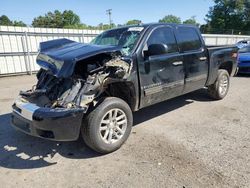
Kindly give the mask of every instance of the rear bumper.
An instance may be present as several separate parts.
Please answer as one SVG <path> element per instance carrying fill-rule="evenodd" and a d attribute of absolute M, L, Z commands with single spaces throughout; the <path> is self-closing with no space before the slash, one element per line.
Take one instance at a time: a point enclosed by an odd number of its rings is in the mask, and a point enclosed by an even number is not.
<path fill-rule="evenodd" d="M 79 136 L 84 110 L 80 108 L 78 109 L 60 109 L 42 108 L 38 107 L 34 104 L 28 103 L 23 103 L 19 101 L 13 105 L 13 111 L 11 119 L 12 125 L 17 129 L 27 134 L 34 136 L 57 141 L 70 141 L 77 140 Z"/>

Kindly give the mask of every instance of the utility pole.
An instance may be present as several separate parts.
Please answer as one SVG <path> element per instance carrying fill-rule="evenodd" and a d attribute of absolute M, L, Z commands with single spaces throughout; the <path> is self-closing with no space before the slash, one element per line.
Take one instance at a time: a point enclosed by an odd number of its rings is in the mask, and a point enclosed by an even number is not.
<path fill-rule="evenodd" d="M 109 19 L 110 29 L 112 26 L 112 21 L 111 17 L 112 13 L 112 9 L 108 9 L 107 11 L 106 9 L 106 13 L 109 17 Z"/>

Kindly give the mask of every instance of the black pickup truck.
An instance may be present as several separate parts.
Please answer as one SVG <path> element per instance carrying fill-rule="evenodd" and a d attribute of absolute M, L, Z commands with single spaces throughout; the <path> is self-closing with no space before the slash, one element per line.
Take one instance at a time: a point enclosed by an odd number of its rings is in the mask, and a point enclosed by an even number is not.
<path fill-rule="evenodd" d="M 100 153 L 107 153 L 117 150 L 127 139 L 131 131 L 133 120 L 132 112 L 159 102 L 197 90 L 205 87 L 212 98 L 217 100 L 222 99 L 226 96 L 229 88 L 229 77 L 236 72 L 237 48 L 233 46 L 211 47 L 206 46 L 198 28 L 188 25 L 164 24 L 147 24 L 118 28 L 106 31 L 99 35 L 89 44 L 84 44 L 65 39 L 59 39 L 41 43 L 37 61 L 41 68 L 37 75 L 38 82 L 33 88 L 27 91 L 21 91 L 13 105 L 12 126 L 28 134 L 52 140 L 63 141 L 77 140 L 81 135 L 88 146 Z"/>

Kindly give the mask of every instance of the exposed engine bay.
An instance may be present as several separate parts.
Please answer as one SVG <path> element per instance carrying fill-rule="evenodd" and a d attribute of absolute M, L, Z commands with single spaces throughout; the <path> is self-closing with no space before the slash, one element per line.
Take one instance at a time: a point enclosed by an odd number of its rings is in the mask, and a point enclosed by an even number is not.
<path fill-rule="evenodd" d="M 38 82 L 31 90 L 25 91 L 20 92 L 22 99 L 28 102 L 33 103 L 40 107 L 59 108 L 65 108 L 69 109 L 74 108 L 88 108 L 89 104 L 95 102 L 96 99 L 104 93 L 106 88 L 108 84 L 127 79 L 130 74 L 131 70 L 131 63 L 124 60 L 121 56 L 116 53 L 102 53 L 76 62 L 73 74 L 69 77 L 57 77 L 52 73 L 50 69 L 41 68 L 37 75 Z"/>

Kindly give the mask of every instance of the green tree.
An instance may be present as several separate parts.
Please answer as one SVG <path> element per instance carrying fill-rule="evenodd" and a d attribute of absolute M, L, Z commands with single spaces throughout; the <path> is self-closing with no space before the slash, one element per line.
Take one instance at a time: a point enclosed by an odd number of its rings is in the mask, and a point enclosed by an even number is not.
<path fill-rule="evenodd" d="M 125 24 L 128 25 L 138 25 L 142 23 L 142 21 L 140 20 L 132 19 L 134 20 L 130 20 Z"/>
<path fill-rule="evenodd" d="M 43 16 L 39 16 L 33 19 L 32 26 L 35 27 L 44 27 L 61 28 L 79 28 L 84 26 L 81 24 L 80 17 L 72 11 L 70 10 L 65 10 L 62 14 L 60 11 L 56 10 L 53 12 L 49 12 L 47 13 Z"/>
<path fill-rule="evenodd" d="M 53 12 L 49 12 L 44 15 L 45 16 L 41 16 L 34 18 L 34 19 L 32 23 L 32 26 L 35 27 L 50 27 L 54 28 L 58 27 L 59 28 L 63 28 L 63 20 L 62 13 L 60 11 L 56 10 L 55 10 L 53 14 Z"/>
<path fill-rule="evenodd" d="M 51 23 L 50 23 L 51 21 L 48 16 L 48 15 L 44 16 L 40 16 L 33 19 L 32 24 L 33 27 L 51 27 Z"/>
<path fill-rule="evenodd" d="M 66 10 L 62 13 L 63 25 L 66 26 L 76 26 L 81 24 L 80 17 L 71 10 Z"/>
<path fill-rule="evenodd" d="M 0 18 L 0 25 L 11 26 L 12 24 L 11 20 L 5 15 L 2 15 Z"/>
<path fill-rule="evenodd" d="M 215 6 L 211 7 L 207 15 L 206 16 L 207 24 L 208 24 L 207 28 L 211 28 L 209 32 L 214 33 L 231 33 L 234 31 L 241 31 L 245 29 L 246 29 L 247 20 L 249 20 L 249 15 L 250 15 L 249 11 L 250 9 L 246 6 L 250 4 L 249 3 L 248 0 L 214 0 Z"/>
<path fill-rule="evenodd" d="M 168 15 L 158 21 L 161 23 L 175 23 L 180 24 L 181 23 L 181 19 L 179 17 L 172 15 Z"/>
<path fill-rule="evenodd" d="M 209 24 L 204 24 L 200 26 L 200 29 L 201 33 L 207 34 L 205 33 L 211 33 L 211 29 L 212 30 Z"/>
<path fill-rule="evenodd" d="M 0 25 L 11 26 L 19 26 L 23 27 L 27 26 L 24 22 L 20 21 L 15 21 L 17 20 L 11 21 L 6 15 L 2 15 L 0 18 Z"/>
<path fill-rule="evenodd" d="M 192 16 L 191 18 L 184 21 L 183 20 L 183 24 L 189 24 L 198 26 L 201 24 L 197 23 L 195 16 Z"/>
<path fill-rule="evenodd" d="M 248 34 L 249 36 L 250 32 L 250 2 L 249 0 L 245 0 L 244 7 L 244 23 L 245 23 L 243 28 L 245 32 L 244 34 Z"/>
<path fill-rule="evenodd" d="M 106 30 L 110 29 L 110 25 L 109 24 L 105 24 L 101 23 L 97 26 L 97 29 Z"/>
<path fill-rule="evenodd" d="M 12 24 L 13 26 L 26 27 L 27 26 L 24 22 L 20 21 L 13 21 Z"/>

